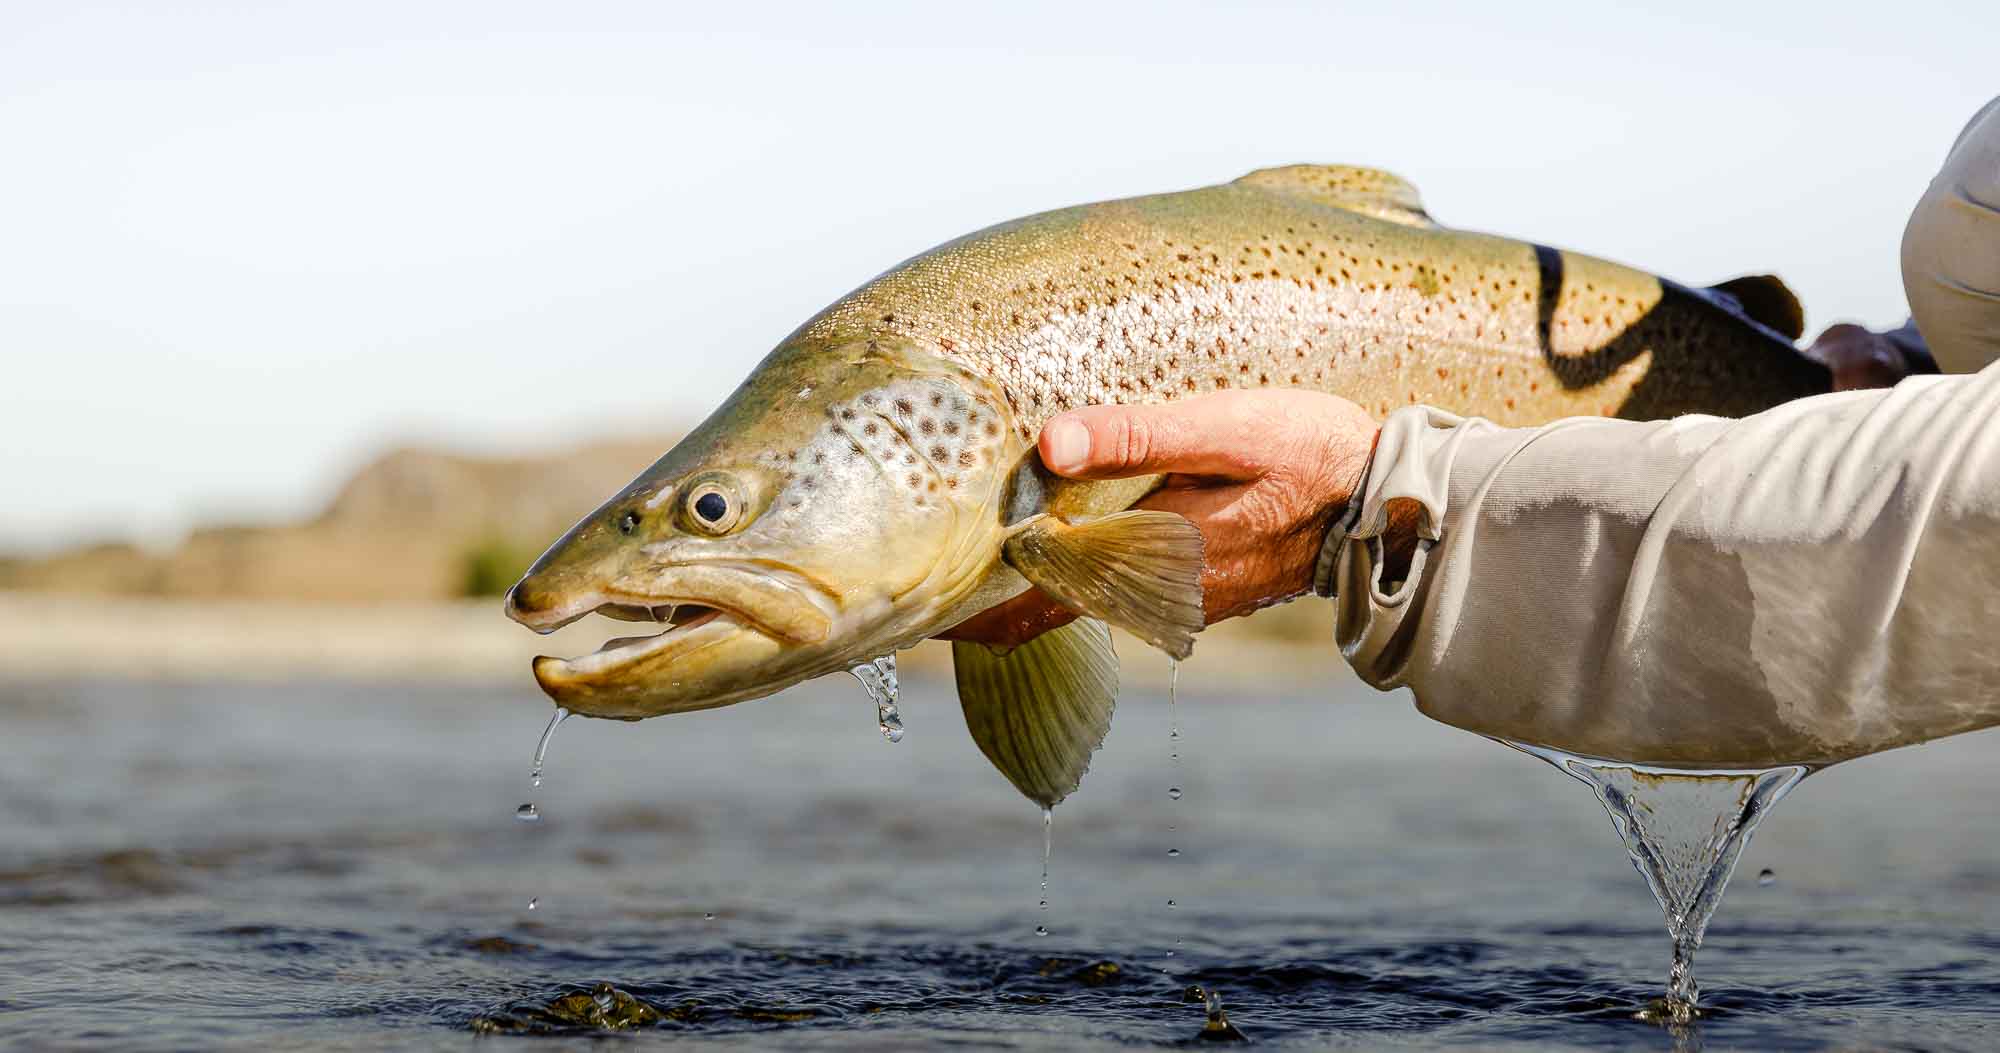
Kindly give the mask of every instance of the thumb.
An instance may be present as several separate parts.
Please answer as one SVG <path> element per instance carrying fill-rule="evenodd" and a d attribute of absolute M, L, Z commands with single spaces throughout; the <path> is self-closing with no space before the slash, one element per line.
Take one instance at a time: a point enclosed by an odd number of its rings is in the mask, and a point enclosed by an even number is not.
<path fill-rule="evenodd" d="M 1075 478 L 1104 479 L 1156 474 L 1180 474 L 1232 479 L 1253 479 L 1262 469 L 1253 430 L 1233 393 L 1220 393 L 1167 405 L 1097 405 L 1061 414 L 1044 425 L 1038 446 L 1044 464 L 1057 474 Z"/>

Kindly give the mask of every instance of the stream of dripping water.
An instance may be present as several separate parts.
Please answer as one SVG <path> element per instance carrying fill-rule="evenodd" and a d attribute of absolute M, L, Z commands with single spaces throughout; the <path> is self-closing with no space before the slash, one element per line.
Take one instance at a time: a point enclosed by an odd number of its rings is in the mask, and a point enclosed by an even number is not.
<path fill-rule="evenodd" d="M 1171 782 L 1168 791 L 1170 802 L 1169 842 L 1177 842 L 1178 822 L 1170 816 L 1177 814 L 1178 804 L 1183 795 L 1180 785 L 1180 747 L 1181 733 L 1178 722 L 1177 704 L 1178 660 L 1169 657 L 1170 773 Z M 1184 937 L 1177 935 L 1174 946 L 1165 952 L 1165 958 L 1174 958 L 1184 944 Z M 1176 843 L 1170 843 L 1166 853 L 1169 859 L 1180 858 L 1181 851 Z M 1165 903 L 1169 911 L 1177 907 L 1176 899 L 1169 898 Z M 1161 970 L 1163 974 L 1172 972 L 1164 962 Z"/>
<path fill-rule="evenodd" d="M 1039 908 L 1045 919 L 1038 923 L 1035 929 L 1036 936 L 1047 936 L 1046 915 L 1049 906 L 1048 897 L 1049 869 L 1052 851 L 1052 809 L 1044 808 L 1042 812 L 1044 831 L 1044 849 L 1042 861 Z"/>
<path fill-rule="evenodd" d="M 1661 906 L 1673 947 L 1666 993 L 1640 1013 L 1640 1018 L 1675 1026 L 1686 1025 L 1698 1017 L 1699 987 L 1692 970 L 1694 955 L 1719 904 L 1739 858 L 1757 826 L 1773 806 L 1812 770 L 1796 764 L 1757 770 L 1676 770 L 1582 757 L 1547 748 L 1502 740 L 1589 785 L 1608 813 L 1632 861 Z"/>
<path fill-rule="evenodd" d="M 891 743 L 900 742 L 905 732 L 898 706 L 898 676 L 896 656 L 892 653 L 850 667 L 849 672 L 859 680 L 877 707 L 878 727 L 884 738 Z"/>
<path fill-rule="evenodd" d="M 547 751 L 557 727 L 571 714 L 567 709 L 558 707 L 555 711 L 540 738 L 535 751 L 530 775 L 531 787 L 539 788 L 542 783 Z"/>
<path fill-rule="evenodd" d="M 571 713 L 565 708 L 557 707 L 539 739 L 534 754 L 530 776 L 531 788 L 539 788 L 542 784 L 547 752 L 556 729 Z M 515 820 L 526 823 L 537 823 L 543 818 L 535 802 L 529 801 L 518 806 L 515 812 Z M 534 912 L 539 906 L 539 897 L 530 898 L 527 909 Z"/>

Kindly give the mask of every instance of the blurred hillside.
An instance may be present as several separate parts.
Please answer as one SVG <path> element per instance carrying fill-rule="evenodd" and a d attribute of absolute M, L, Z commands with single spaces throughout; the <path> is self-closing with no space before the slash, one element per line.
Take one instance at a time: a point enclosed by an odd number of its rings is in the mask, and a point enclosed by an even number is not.
<path fill-rule="evenodd" d="M 551 637 L 539 637 L 506 620 L 495 600 L 549 543 L 672 446 L 672 436 L 591 444 L 544 457 L 491 458 L 421 449 L 393 450 L 356 472 L 322 513 L 305 522 L 263 526 L 219 526 L 198 530 L 172 551 L 153 553 L 125 543 L 89 546 L 43 558 L 0 561 L 0 669 L 14 675 L 272 679 L 333 677 L 386 680 L 503 680 L 523 683 L 528 659 L 535 654 L 580 654 L 595 649 L 613 631 L 600 619 L 584 619 Z M 1247 682 L 1322 683 L 1348 675 L 1331 644 L 1332 605 L 1308 600 L 1215 626 L 1204 634 L 1190 684 L 1228 690 Z M 1159 684 L 1167 666 L 1138 641 L 1120 636 L 1129 681 Z M 946 674 L 949 650 L 931 643 L 905 655 L 908 668 Z"/>
<path fill-rule="evenodd" d="M 95 545 L 41 558 L 0 562 L 0 589 L 170 598 L 356 602 L 425 601 L 500 594 L 561 532 L 630 480 L 673 444 L 673 436 L 592 444 L 539 458 L 487 458 L 423 449 L 398 449 L 377 459 L 349 478 L 323 513 L 307 522 L 268 526 L 219 526 L 198 530 L 170 552 L 152 553 L 128 544 Z"/>

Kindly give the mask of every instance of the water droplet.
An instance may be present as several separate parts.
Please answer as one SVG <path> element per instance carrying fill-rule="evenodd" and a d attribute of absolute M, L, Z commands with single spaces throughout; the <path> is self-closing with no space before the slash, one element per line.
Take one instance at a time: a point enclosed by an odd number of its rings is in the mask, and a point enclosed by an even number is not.
<path fill-rule="evenodd" d="M 1758 876 L 1758 883 L 1760 887 L 1770 887 L 1776 883 L 1777 877 L 1774 870 L 1769 868 L 1762 869 Z"/>
<path fill-rule="evenodd" d="M 712 912 L 705 912 L 704 916 L 705 920 L 713 920 L 716 918 L 716 914 Z"/>
<path fill-rule="evenodd" d="M 522 804 L 516 810 L 515 817 L 518 821 L 528 823 L 538 822 L 542 818 L 535 804 L 531 802 Z"/>
<path fill-rule="evenodd" d="M 1049 903 L 1047 896 L 1049 877 L 1049 868 L 1052 851 L 1052 830 L 1053 816 L 1051 808 L 1043 808 L 1044 848 L 1040 885 L 1042 897 L 1039 902 L 1039 909 L 1045 913 L 1048 909 Z M 1043 926 L 1037 925 L 1037 935 L 1047 935 L 1046 930 Z"/>
<path fill-rule="evenodd" d="M 557 707 L 539 740 L 535 751 L 531 771 L 531 785 L 537 788 L 542 784 L 546 755 L 551 741 L 557 727 L 571 714 L 566 708 Z"/>
<path fill-rule="evenodd" d="M 1170 763 L 1174 778 L 1178 781 L 1180 754 L 1178 746 L 1182 736 L 1178 721 L 1177 704 L 1177 693 L 1179 661 L 1170 659 L 1169 674 Z M 1183 790 L 1177 785 L 1170 785 L 1168 795 L 1171 800 L 1178 802 L 1183 796 Z M 1168 858 L 1178 858 L 1182 851 L 1176 846 L 1170 846 L 1167 852 Z M 1177 900 L 1167 899 L 1166 908 L 1171 911 L 1177 909 Z M 1169 834 L 1175 834 L 1178 830 L 1178 823 L 1170 821 L 1168 825 Z M 1165 953 L 1166 958 L 1171 959 L 1177 955 L 1176 949 L 1168 949 Z M 1162 974 L 1171 974 L 1172 970 L 1164 964 L 1161 968 Z M 1176 947 L 1180 946 L 1180 940 L 1176 939 Z"/>
<path fill-rule="evenodd" d="M 526 908 L 530 911 L 537 910 L 539 905 L 539 898 L 532 898 Z"/>
<path fill-rule="evenodd" d="M 849 672 L 860 682 L 877 707 L 878 729 L 887 741 L 895 743 L 902 741 L 905 731 L 897 704 L 899 689 L 896 656 L 892 653 L 850 667 Z"/>

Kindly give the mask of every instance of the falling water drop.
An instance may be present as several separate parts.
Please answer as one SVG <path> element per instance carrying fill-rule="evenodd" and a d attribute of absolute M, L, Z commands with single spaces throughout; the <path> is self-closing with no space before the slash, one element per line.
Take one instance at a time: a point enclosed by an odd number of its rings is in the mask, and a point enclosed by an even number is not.
<path fill-rule="evenodd" d="M 704 916 L 705 920 L 713 920 L 717 917 L 714 912 L 705 912 Z"/>
<path fill-rule="evenodd" d="M 1776 883 L 1777 879 L 1774 869 L 1766 868 L 1761 870 L 1758 876 L 1758 885 L 1761 887 L 1770 887 Z"/>
<path fill-rule="evenodd" d="M 539 740 L 535 750 L 531 773 L 531 786 L 538 788 L 542 784 L 546 755 L 551 741 L 556 729 L 571 713 L 565 708 L 557 707 Z"/>
<path fill-rule="evenodd" d="M 891 653 L 850 667 L 849 672 L 859 680 L 877 707 L 878 727 L 884 738 L 891 743 L 900 742 L 905 732 L 898 706 L 898 675 L 895 655 Z"/>
<path fill-rule="evenodd" d="M 530 778 L 531 786 L 538 789 L 542 784 L 545 762 L 548 748 L 556 729 L 571 713 L 566 708 L 557 707 L 539 739 L 534 754 Z M 532 801 L 520 805 L 514 813 L 516 820 L 523 823 L 537 823 L 543 818 L 536 805 Z M 539 897 L 530 899 L 527 909 L 532 912 L 538 909 Z"/>
<path fill-rule="evenodd" d="M 1044 808 L 1042 814 L 1044 829 L 1044 849 L 1040 882 L 1041 897 L 1039 903 L 1039 909 L 1045 914 L 1048 908 L 1047 894 L 1049 877 L 1049 867 L 1052 854 L 1052 826 L 1053 820 L 1052 809 Z M 1047 926 L 1043 923 L 1036 926 L 1036 936 L 1048 936 Z"/>
<path fill-rule="evenodd" d="M 1180 755 L 1179 744 L 1182 737 L 1178 722 L 1177 703 L 1177 692 L 1179 665 L 1178 660 L 1169 659 L 1170 766 L 1174 777 L 1178 781 Z M 1177 935 L 1174 946 L 1166 950 L 1164 957 L 1170 959 L 1176 956 L 1185 938 Z M 1179 785 L 1170 785 L 1168 795 L 1171 800 L 1178 802 L 1183 795 Z M 1177 845 L 1170 845 L 1167 854 L 1169 858 L 1180 858 L 1181 852 Z M 1170 834 L 1177 833 L 1178 823 L 1170 820 L 1168 829 Z M 1166 906 L 1171 911 L 1178 905 L 1175 900 L 1169 899 Z M 1160 971 L 1167 975 L 1171 970 L 1163 964 Z"/>
<path fill-rule="evenodd" d="M 1171 910 L 1176 909 L 1178 905 L 1176 900 L 1171 898 L 1166 901 L 1167 908 Z"/>

